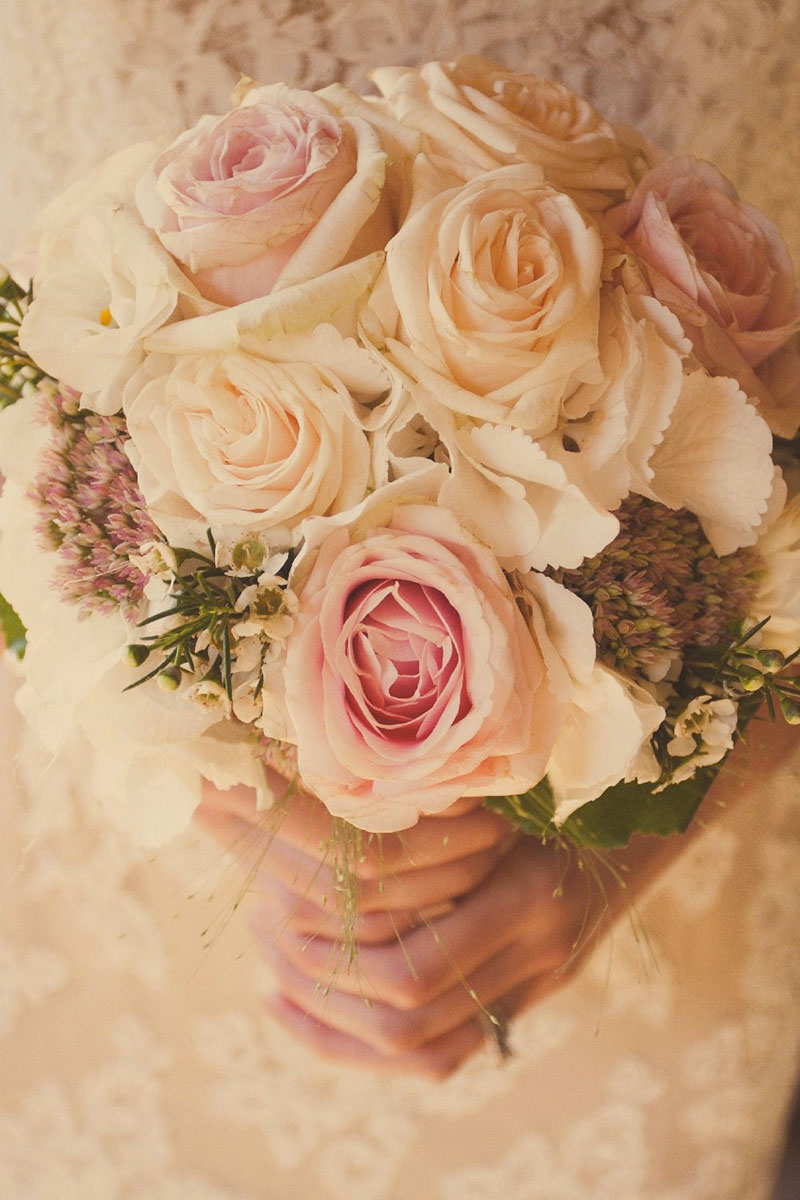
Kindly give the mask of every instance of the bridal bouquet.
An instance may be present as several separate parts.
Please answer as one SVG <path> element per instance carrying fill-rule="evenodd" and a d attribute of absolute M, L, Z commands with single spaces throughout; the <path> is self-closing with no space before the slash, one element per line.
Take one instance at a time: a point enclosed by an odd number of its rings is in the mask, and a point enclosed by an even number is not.
<path fill-rule="evenodd" d="M 614 127 L 565 87 L 476 58 L 373 72 L 379 96 L 362 97 L 337 84 L 312 93 L 242 81 L 231 112 L 204 118 L 170 144 L 139 144 L 105 162 L 45 212 L 31 290 L 6 277 L 2 290 L 3 411 L 0 417 L 2 619 L 26 648 L 20 702 L 53 750 L 76 725 L 95 746 L 94 785 L 119 823 L 148 845 L 177 833 L 198 805 L 201 779 L 254 786 L 266 807 L 265 762 L 314 793 L 334 815 L 367 832 L 398 831 L 466 796 L 480 796 L 529 831 L 596 845 L 623 844 L 635 829 L 664 833 L 684 828 L 746 718 L 761 701 L 793 723 L 800 721 L 800 689 L 789 667 L 800 643 L 800 497 L 796 494 L 800 400 L 800 299 L 782 236 L 710 163 L 658 153 L 633 130 Z"/>

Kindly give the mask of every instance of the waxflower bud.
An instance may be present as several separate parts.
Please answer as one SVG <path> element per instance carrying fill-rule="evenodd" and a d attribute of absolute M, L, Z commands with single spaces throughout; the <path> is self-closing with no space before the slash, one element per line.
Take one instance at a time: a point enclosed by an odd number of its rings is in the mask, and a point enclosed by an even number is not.
<path fill-rule="evenodd" d="M 158 674 L 157 679 L 159 687 L 166 692 L 176 691 L 180 686 L 182 679 L 182 673 L 179 667 L 171 666 L 166 668 Z"/>
<path fill-rule="evenodd" d="M 746 692 L 755 692 L 764 687 L 765 681 L 762 673 L 746 666 L 741 666 L 738 671 L 738 681 L 742 689 Z"/>
<path fill-rule="evenodd" d="M 771 674 L 777 673 L 783 668 L 785 661 L 784 655 L 780 651 L 773 649 L 755 651 L 754 657 L 757 661 L 764 672 Z"/>
<path fill-rule="evenodd" d="M 130 644 L 123 649 L 123 661 L 128 665 L 132 667 L 139 667 L 145 662 L 150 653 L 150 647 L 142 644 Z"/>

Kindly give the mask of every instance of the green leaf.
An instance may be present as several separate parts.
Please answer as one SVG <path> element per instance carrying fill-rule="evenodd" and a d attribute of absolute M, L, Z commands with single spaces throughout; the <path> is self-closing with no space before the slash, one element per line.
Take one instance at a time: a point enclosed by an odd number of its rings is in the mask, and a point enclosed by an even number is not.
<path fill-rule="evenodd" d="M 7 647 L 21 659 L 24 655 L 26 646 L 26 629 L 16 612 L 4 597 L 0 593 L 0 633 Z"/>
<path fill-rule="evenodd" d="M 686 830 L 720 768 L 721 764 L 699 770 L 689 779 L 655 793 L 651 784 L 621 783 L 608 789 L 598 798 L 575 812 L 561 827 L 561 834 L 578 844 L 604 848 L 624 847 L 635 833 L 666 837 Z"/>
<path fill-rule="evenodd" d="M 527 792 L 513 796 L 494 796 L 485 798 L 484 805 L 488 808 L 499 813 L 527 834 L 541 839 L 560 838 L 560 833 L 553 823 L 554 801 L 549 783 L 546 777 Z"/>
<path fill-rule="evenodd" d="M 666 836 L 685 831 L 722 764 L 718 763 L 698 771 L 692 778 L 656 793 L 650 784 L 620 783 L 608 789 L 597 799 L 581 807 L 559 828 L 553 822 L 554 802 L 551 789 L 546 779 L 521 796 L 486 798 L 486 806 L 500 813 L 527 833 L 545 839 L 556 838 L 583 847 L 610 849 L 624 847 L 635 833 Z"/>

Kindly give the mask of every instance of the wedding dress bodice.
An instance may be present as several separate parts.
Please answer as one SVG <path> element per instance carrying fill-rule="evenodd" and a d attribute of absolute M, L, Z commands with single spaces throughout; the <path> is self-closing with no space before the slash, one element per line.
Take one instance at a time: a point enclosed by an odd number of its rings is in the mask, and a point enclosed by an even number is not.
<path fill-rule="evenodd" d="M 501 1069 L 487 1052 L 442 1085 L 382 1079 L 325 1065 L 271 1024 L 260 1003 L 271 982 L 250 940 L 237 865 L 195 833 L 153 857 L 114 831 L 85 795 L 86 750 L 75 742 L 56 763 L 45 759 L 13 709 L 15 665 L 5 661 L 0 690 L 0 1200 L 495 1200 L 765 1200 L 800 1049 L 800 753 L 731 806 L 661 880 L 573 981 L 515 1023 L 515 1057 Z M 800 4 L 795 0 L 742 4 L 731 0 L 306 0 L 3 0 L 3 167 L 0 176 L 0 249 L 20 248 L 38 208 L 105 155 L 132 140 L 175 133 L 205 111 L 221 111 L 239 74 L 315 87 L 337 78 L 362 87 L 369 65 L 484 53 L 561 80 L 588 96 L 612 119 L 636 123 L 655 141 L 712 157 L 750 200 L 776 219 L 800 261 L 796 114 L 800 106 Z"/>

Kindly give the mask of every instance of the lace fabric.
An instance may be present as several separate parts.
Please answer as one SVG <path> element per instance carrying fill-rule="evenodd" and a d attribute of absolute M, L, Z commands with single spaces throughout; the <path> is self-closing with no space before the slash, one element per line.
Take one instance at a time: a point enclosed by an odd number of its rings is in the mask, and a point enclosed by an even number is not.
<path fill-rule="evenodd" d="M 45 759 L 13 709 L 14 664 L 0 666 L 0 745 L 5 768 L 0 793 L 0 1200 L 296 1200 L 300 1195 L 343 1200 L 766 1200 L 800 1054 L 800 754 L 724 814 L 649 893 L 639 912 L 648 945 L 624 922 L 573 982 L 515 1023 L 515 1057 L 501 1070 L 487 1052 L 441 1086 L 326 1066 L 269 1022 L 260 1001 L 272 984 L 249 939 L 236 864 L 194 833 L 154 858 L 115 833 L 82 792 L 86 750 L 73 742 L 56 763 Z M 4 0 L 2 103 L 6 119 L 0 192 L 0 243 L 19 248 L 37 210 L 99 159 L 135 139 L 174 134 L 204 111 L 221 111 L 239 74 L 315 87 L 339 78 L 363 87 L 369 66 L 478 52 L 561 80 L 590 97 L 610 118 L 636 124 L 653 140 L 714 158 L 744 195 L 776 218 L 799 260 L 798 157 L 791 154 L 800 96 L 798 0 L 628 0 L 403 0 Z"/>

